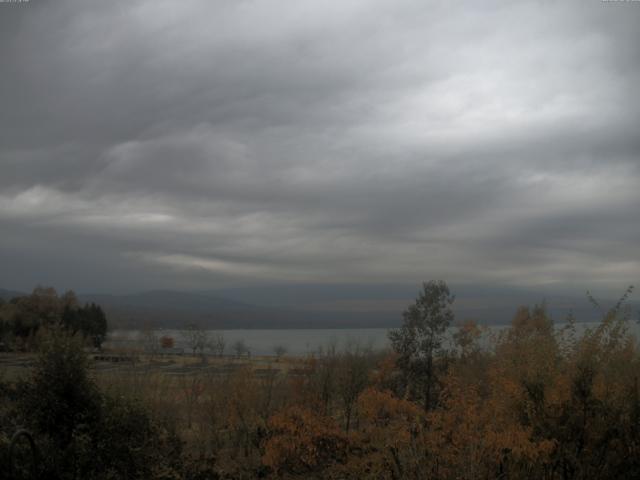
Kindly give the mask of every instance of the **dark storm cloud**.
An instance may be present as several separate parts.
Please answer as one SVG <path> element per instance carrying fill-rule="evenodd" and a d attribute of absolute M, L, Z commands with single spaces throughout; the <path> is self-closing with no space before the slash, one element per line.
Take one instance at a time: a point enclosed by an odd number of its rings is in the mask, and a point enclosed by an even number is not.
<path fill-rule="evenodd" d="M 0 201 L 2 285 L 23 288 L 38 281 L 86 288 L 206 287 L 257 282 L 413 282 L 440 276 L 464 284 L 589 286 L 616 290 L 638 279 L 640 144 L 636 130 L 640 119 L 640 6 L 629 2 L 346 2 L 212 2 L 206 1 L 32 2 L 0 5 L 0 105 Z"/>

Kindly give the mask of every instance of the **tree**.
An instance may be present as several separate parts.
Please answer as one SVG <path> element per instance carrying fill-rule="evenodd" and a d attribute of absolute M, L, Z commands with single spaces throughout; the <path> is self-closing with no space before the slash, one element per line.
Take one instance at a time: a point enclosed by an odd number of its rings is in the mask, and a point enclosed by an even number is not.
<path fill-rule="evenodd" d="M 249 351 L 244 340 L 245 339 L 240 339 L 233 343 L 233 349 L 235 352 L 237 357 L 241 357 L 241 356 Z"/>
<path fill-rule="evenodd" d="M 121 396 L 112 397 L 100 391 L 88 369 L 88 358 L 83 349 L 83 342 L 79 335 L 72 335 L 64 328 L 55 326 L 41 328 L 38 334 L 39 353 L 30 377 L 20 382 L 17 389 L 17 415 L 20 422 L 34 434 L 42 462 L 40 478 L 72 479 L 87 478 L 106 480 L 117 478 L 139 479 L 156 478 L 177 478 L 174 468 L 179 458 L 181 443 L 172 431 L 153 419 L 142 405 Z"/>
<path fill-rule="evenodd" d="M 174 338 L 170 336 L 165 335 L 160 338 L 160 342 L 162 349 L 170 349 L 174 348 Z"/>
<path fill-rule="evenodd" d="M 346 458 L 348 443 L 346 438 L 332 418 L 320 415 L 315 411 L 304 407 L 294 406 L 274 415 L 269 419 L 268 424 L 270 435 L 264 447 L 263 463 L 273 469 L 276 474 L 284 473 L 302 475 L 319 472 L 334 464 L 343 462 Z"/>
<path fill-rule="evenodd" d="M 345 432 L 349 432 L 354 411 L 358 397 L 367 385 L 368 381 L 369 366 L 368 361 L 370 350 L 361 348 L 356 342 L 348 346 L 346 350 L 340 358 L 340 366 L 337 381 L 338 392 L 344 412 L 345 422 Z"/>
<path fill-rule="evenodd" d="M 221 357 L 223 356 L 226 344 L 224 335 L 218 332 L 213 334 L 211 339 L 209 343 L 210 347 L 213 351 L 216 356 Z"/>
<path fill-rule="evenodd" d="M 93 303 L 80 307 L 73 300 L 74 297 L 69 297 L 69 291 L 62 300 L 64 301 L 64 305 L 60 319 L 62 324 L 70 333 L 74 334 L 79 332 L 84 336 L 90 339 L 94 347 L 100 348 L 106 337 L 107 331 L 107 322 L 105 314 L 101 307 Z"/>
<path fill-rule="evenodd" d="M 192 421 L 194 408 L 204 391 L 204 387 L 202 377 L 196 374 L 190 375 L 180 375 L 180 387 L 187 415 L 187 424 L 188 428 L 192 428 Z"/>
<path fill-rule="evenodd" d="M 310 358 L 307 363 L 310 368 L 309 382 L 307 386 L 309 390 L 307 394 L 311 396 L 315 402 L 319 402 L 320 411 L 325 415 L 329 414 L 332 401 L 335 396 L 337 388 L 337 375 L 339 367 L 336 341 L 332 341 L 324 348 L 320 348 L 316 357 Z"/>
<path fill-rule="evenodd" d="M 434 363 L 434 356 L 441 348 L 445 332 L 455 317 L 451 308 L 455 297 L 451 293 L 446 283 L 440 280 L 423 283 L 423 289 L 413 304 L 408 307 L 403 313 L 403 325 L 398 329 L 390 331 L 389 336 L 393 349 L 398 355 L 398 365 L 402 371 L 408 384 L 419 391 L 425 410 L 429 410 L 433 405 L 434 399 L 434 388 L 437 380 Z"/>
<path fill-rule="evenodd" d="M 273 351 L 277 357 L 277 361 L 279 361 L 283 355 L 287 354 L 287 350 L 285 346 L 281 345 L 276 345 L 273 347 Z"/>
<path fill-rule="evenodd" d="M 145 352 L 153 356 L 157 354 L 159 349 L 159 338 L 156 330 L 150 323 L 145 323 L 139 333 L 139 339 Z"/>
<path fill-rule="evenodd" d="M 92 303 L 84 307 L 84 320 L 81 324 L 81 331 L 92 340 L 94 347 L 100 348 L 106 337 L 107 331 L 107 322 L 105 314 L 101 307 L 93 303 Z"/>
<path fill-rule="evenodd" d="M 370 478 L 395 480 L 405 478 L 445 478 L 440 476 L 432 475 L 424 469 L 424 463 L 428 459 L 421 439 L 424 422 L 424 416 L 420 406 L 411 401 L 397 397 L 387 390 L 380 390 L 370 387 L 363 391 L 358 398 L 358 415 L 360 422 L 360 429 L 357 435 L 351 437 L 350 449 L 353 453 L 342 471 L 343 477 L 351 479 Z"/>
<path fill-rule="evenodd" d="M 236 453 L 242 453 L 245 458 L 249 457 L 251 451 L 259 445 L 264 425 L 260 413 L 260 389 L 251 372 L 251 367 L 245 366 L 230 375 L 223 388 L 223 394 L 225 402 L 223 411 L 226 412 L 226 426 L 230 435 L 231 444 Z"/>
<path fill-rule="evenodd" d="M 60 296 L 60 302 L 62 305 L 62 307 L 78 308 L 80 305 L 78 298 L 73 290 L 69 290 Z"/>
<path fill-rule="evenodd" d="M 457 326 L 457 331 L 453 335 L 453 341 L 458 350 L 458 353 L 461 358 L 465 358 L 478 351 L 480 347 L 479 342 L 483 333 L 483 331 L 474 320 L 468 320 Z"/>
<path fill-rule="evenodd" d="M 203 355 L 205 349 L 208 344 L 208 335 L 207 331 L 197 325 L 193 324 L 188 324 L 182 332 L 182 335 L 187 346 L 191 349 L 194 356 L 199 352 Z"/>
<path fill-rule="evenodd" d="M 54 326 L 60 324 L 72 334 L 80 333 L 91 341 L 94 347 L 100 348 L 107 335 L 107 321 L 105 313 L 100 306 L 92 303 L 81 307 L 74 292 L 68 291 L 60 297 L 53 288 L 40 286 L 35 288 L 30 295 L 13 298 L 0 314 L 15 337 L 21 339 L 23 343 L 36 334 L 40 328 Z"/>
<path fill-rule="evenodd" d="M 95 384 L 88 374 L 88 359 L 82 348 L 81 338 L 77 335 L 71 335 L 63 329 L 53 327 L 41 329 L 38 334 L 39 352 L 30 381 L 22 385 L 24 395 L 20 406 L 25 417 L 35 426 L 36 430 L 50 436 L 56 447 L 62 451 L 71 443 L 75 429 L 79 426 L 96 420 L 99 406 L 99 393 Z"/>

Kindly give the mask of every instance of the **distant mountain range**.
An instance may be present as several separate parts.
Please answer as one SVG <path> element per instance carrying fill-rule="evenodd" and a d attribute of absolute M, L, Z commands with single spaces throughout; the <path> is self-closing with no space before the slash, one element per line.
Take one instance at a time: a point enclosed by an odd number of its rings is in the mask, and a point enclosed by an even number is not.
<path fill-rule="evenodd" d="M 260 328 L 306 328 L 379 327 L 392 326 L 393 318 L 380 312 L 373 315 L 368 312 L 331 312 L 315 311 L 293 306 L 256 305 L 206 292 L 184 292 L 159 290 L 135 294 L 123 295 L 84 294 L 78 296 L 82 302 L 93 302 L 102 306 L 114 324 L 125 327 L 138 326 L 147 323 L 169 327 L 178 327 L 189 323 L 193 323 L 213 328 L 227 329 Z"/>
<path fill-rule="evenodd" d="M 93 302 L 103 307 L 112 326 L 116 328 L 139 328 L 146 325 L 168 327 L 180 327 L 186 324 L 196 324 L 212 328 L 226 329 L 275 328 L 350 328 L 385 327 L 393 325 L 393 316 L 382 312 L 336 312 L 316 311 L 288 306 L 255 305 L 219 296 L 214 293 L 204 292 L 186 292 L 166 290 L 155 290 L 140 293 L 119 295 L 105 294 L 77 294 L 81 303 Z M 6 300 L 26 293 L 0 289 L 0 297 Z"/>
<path fill-rule="evenodd" d="M 179 327 L 192 323 L 215 329 L 292 328 L 343 328 L 394 327 L 401 323 L 402 311 L 414 300 L 416 287 L 386 286 L 296 286 L 262 287 L 219 290 L 210 292 L 162 290 L 120 295 L 104 294 L 78 294 L 81 303 L 94 302 L 103 307 L 113 328 L 139 328 L 145 325 Z M 563 320 L 571 310 L 579 321 L 595 321 L 600 315 L 584 297 L 556 296 L 542 297 L 539 293 L 522 290 L 482 290 L 462 288 L 459 292 L 454 307 L 457 319 L 473 319 L 485 324 L 501 324 L 509 322 L 519 305 L 531 305 L 545 301 L 552 316 L 557 320 Z M 0 289 L 0 298 L 7 299 L 25 294 L 20 292 Z M 632 301 L 631 306 L 637 313 L 640 303 Z M 603 308 L 610 306 L 613 301 L 603 301 Z"/>
<path fill-rule="evenodd" d="M 0 289 L 0 299 L 4 300 L 8 300 L 15 297 L 25 295 L 25 293 L 23 292 L 16 291 L 10 290 Z"/>

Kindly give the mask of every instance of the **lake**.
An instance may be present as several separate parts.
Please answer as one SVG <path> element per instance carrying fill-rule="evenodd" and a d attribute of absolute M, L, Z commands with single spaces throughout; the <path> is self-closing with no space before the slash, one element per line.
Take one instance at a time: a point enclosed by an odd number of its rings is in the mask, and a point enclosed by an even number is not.
<path fill-rule="evenodd" d="M 282 346 L 286 348 L 288 354 L 295 355 L 306 355 L 317 351 L 321 348 L 325 349 L 330 345 L 335 345 L 338 350 L 343 350 L 350 344 L 356 344 L 363 347 L 370 347 L 376 351 L 390 347 L 387 335 L 389 329 L 383 328 L 375 328 L 365 329 L 359 328 L 354 329 L 247 329 L 210 331 L 210 335 L 219 333 L 224 336 L 226 347 L 225 354 L 231 354 L 233 344 L 240 340 L 244 341 L 252 355 L 274 355 L 274 346 Z M 140 331 L 132 330 L 115 330 L 109 334 L 105 347 L 139 345 L 143 335 Z M 172 337 L 177 348 L 183 348 L 188 352 L 188 347 L 181 330 L 156 330 L 154 334 L 159 337 L 164 335 Z M 576 323 L 578 333 L 598 325 L 598 322 Z M 637 322 L 629 322 L 630 331 L 640 339 L 640 327 Z M 505 325 L 488 326 L 490 332 L 496 333 L 508 326 Z M 557 323 L 555 328 L 562 328 L 564 323 Z M 449 334 L 453 333 L 455 329 L 451 328 Z"/>
<path fill-rule="evenodd" d="M 335 345 L 338 350 L 342 350 L 351 343 L 369 347 L 378 350 L 386 348 L 388 344 L 387 333 L 389 329 L 378 328 L 370 329 L 266 329 L 262 330 L 254 329 L 224 330 L 209 331 L 210 334 L 223 334 L 226 345 L 225 354 L 231 354 L 233 344 L 240 340 L 244 341 L 252 355 L 274 355 L 274 346 L 284 346 L 288 354 L 297 355 L 305 355 L 323 349 L 330 345 Z M 109 335 L 106 347 L 122 344 L 130 344 L 139 343 L 143 332 L 130 330 L 116 330 Z M 154 332 L 158 336 L 170 336 L 175 340 L 175 347 L 189 349 L 181 331 L 166 329 Z"/>

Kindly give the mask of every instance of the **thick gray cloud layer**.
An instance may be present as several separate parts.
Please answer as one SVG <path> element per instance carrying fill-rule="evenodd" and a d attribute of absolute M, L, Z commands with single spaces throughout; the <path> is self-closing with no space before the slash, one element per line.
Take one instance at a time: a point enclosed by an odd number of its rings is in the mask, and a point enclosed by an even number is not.
<path fill-rule="evenodd" d="M 23 4 L 0 4 L 0 226 L 0 286 L 25 289 L 39 282 L 80 289 L 203 288 L 264 282 L 407 283 L 441 277 L 456 283 L 615 290 L 638 281 L 640 270 L 640 2 L 558 2 L 292 1 L 131 0 L 126 2 L 33 0 Z"/>

